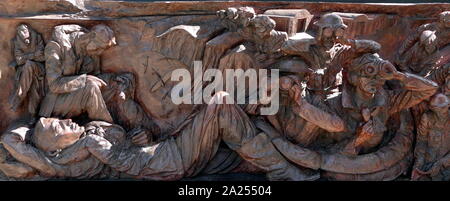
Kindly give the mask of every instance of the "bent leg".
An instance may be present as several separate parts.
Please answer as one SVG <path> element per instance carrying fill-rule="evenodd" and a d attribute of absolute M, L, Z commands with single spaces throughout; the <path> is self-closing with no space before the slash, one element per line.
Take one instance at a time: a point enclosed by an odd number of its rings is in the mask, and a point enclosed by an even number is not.
<path fill-rule="evenodd" d="M 52 116 L 55 116 L 63 118 L 70 118 L 75 117 L 80 115 L 84 112 L 86 112 L 91 120 L 105 121 L 110 123 L 114 123 L 111 116 L 104 101 L 99 87 L 91 83 L 87 83 L 85 87 L 81 89 L 71 93 L 58 95 L 52 114 Z"/>
<path fill-rule="evenodd" d="M 85 109 L 87 112 L 90 119 L 95 120 L 100 120 L 112 123 L 114 122 L 108 110 L 105 102 L 102 96 L 102 94 L 100 88 L 96 85 L 88 83 L 87 85 L 86 83 L 86 97 L 89 97 L 86 101 Z"/>
<path fill-rule="evenodd" d="M 40 67 L 37 63 L 31 61 L 27 61 L 27 63 L 20 67 L 17 73 L 16 84 L 16 88 L 11 101 L 14 110 L 22 103 L 29 93 L 30 89 L 34 88 L 38 89 L 38 86 L 33 87 L 33 85 L 36 85 L 40 83 L 37 83 L 37 82 L 39 78 L 40 74 L 42 74 Z M 29 111 L 33 114 L 37 113 L 36 112 L 35 109 L 33 111 Z"/>
<path fill-rule="evenodd" d="M 219 104 L 211 103 L 198 114 L 187 128 L 185 128 L 177 139 L 177 143 L 181 152 L 183 161 L 187 176 L 194 176 L 203 169 L 216 153 L 221 139 L 233 150 L 234 150 L 244 159 L 256 166 L 266 171 L 269 179 L 274 180 L 307 180 L 306 176 L 298 169 L 287 161 L 274 147 L 267 136 L 263 134 L 256 135 L 256 128 L 245 113 L 237 106 L 233 104 Z M 212 99 L 220 99 L 227 95 L 222 92 L 218 92 Z"/>

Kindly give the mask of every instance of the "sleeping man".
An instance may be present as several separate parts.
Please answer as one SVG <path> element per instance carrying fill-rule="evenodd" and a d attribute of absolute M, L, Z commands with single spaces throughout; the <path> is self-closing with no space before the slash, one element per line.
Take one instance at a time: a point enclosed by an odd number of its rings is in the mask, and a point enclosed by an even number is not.
<path fill-rule="evenodd" d="M 12 133 L 7 133 L 2 136 L 2 142 L 6 150 L 17 160 L 34 168 L 42 175 L 48 178 L 92 178 L 100 174 L 105 166 L 130 177 L 139 179 L 162 180 L 174 180 L 198 175 L 209 161 L 216 155 L 218 145 L 223 141 L 231 149 L 235 151 L 245 160 L 266 171 L 269 180 L 303 180 L 307 179 L 297 168 L 286 161 L 277 151 L 270 141 L 270 136 L 263 133 L 257 133 L 256 129 L 244 112 L 237 105 L 210 103 L 193 118 L 193 124 L 189 124 L 176 136 L 151 145 L 139 146 L 140 138 L 127 134 L 122 127 L 105 122 L 95 121 L 81 126 L 69 120 L 62 120 L 54 118 L 42 118 L 36 123 L 34 131 L 31 135 L 31 143 L 26 143 L 22 138 L 28 136 L 22 136 Z M 212 101 L 216 101 L 228 95 L 224 92 L 220 92 L 214 96 Z"/>

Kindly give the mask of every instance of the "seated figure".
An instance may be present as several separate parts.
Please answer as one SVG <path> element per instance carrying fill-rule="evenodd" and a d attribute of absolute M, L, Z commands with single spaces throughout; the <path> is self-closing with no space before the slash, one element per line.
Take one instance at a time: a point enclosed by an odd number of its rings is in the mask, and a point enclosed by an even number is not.
<path fill-rule="evenodd" d="M 109 122 L 113 122 L 112 118 L 101 95 L 101 89 L 107 84 L 97 77 L 101 70 L 100 57 L 104 50 L 116 45 L 114 33 L 109 27 L 100 24 L 93 27 L 90 31 L 78 25 L 64 25 L 56 26 L 53 31 L 52 38 L 45 47 L 45 54 L 46 80 L 48 84 L 48 91 L 41 105 L 39 116 L 49 117 L 72 118 L 86 112 L 91 120 L 100 120 Z"/>
<path fill-rule="evenodd" d="M 45 60 L 44 53 L 44 42 L 41 35 L 38 33 L 28 25 L 24 24 L 20 24 L 17 28 L 17 35 L 12 41 L 14 52 L 13 52 L 15 60 L 12 62 L 11 66 L 16 68 L 15 89 L 10 99 L 10 101 L 13 110 L 16 110 L 26 99 L 28 103 L 28 113 L 33 116 L 37 114 L 42 97 L 45 95 L 45 87 L 44 82 L 45 70 L 43 62 Z"/>

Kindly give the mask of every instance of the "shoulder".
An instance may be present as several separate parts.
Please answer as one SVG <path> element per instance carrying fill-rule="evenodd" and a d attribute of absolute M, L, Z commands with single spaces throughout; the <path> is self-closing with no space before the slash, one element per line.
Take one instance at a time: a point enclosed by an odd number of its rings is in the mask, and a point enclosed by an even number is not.
<path fill-rule="evenodd" d="M 289 52 L 291 51 L 294 52 L 307 52 L 309 51 L 311 46 L 315 44 L 316 42 L 314 37 L 306 33 L 297 33 L 297 34 L 293 36 L 288 38 L 288 40 L 284 43 L 283 48 Z"/>
<path fill-rule="evenodd" d="M 57 42 L 53 41 L 49 41 L 46 46 L 45 45 L 44 52 L 45 60 L 48 61 L 55 59 L 59 60 L 62 58 L 60 58 L 62 54 L 60 45 Z"/>
<path fill-rule="evenodd" d="M 55 51 L 57 51 L 59 53 L 61 49 L 60 45 L 55 41 L 51 40 L 53 41 L 49 41 L 46 45 L 45 48 L 45 52 L 50 52 L 48 53 Z"/>
<path fill-rule="evenodd" d="M 424 24 L 420 26 L 419 26 L 417 30 L 420 32 L 427 30 L 436 30 L 437 26 L 438 25 L 434 22 L 432 23 L 430 23 Z M 418 34 L 420 34 L 419 32 Z"/>

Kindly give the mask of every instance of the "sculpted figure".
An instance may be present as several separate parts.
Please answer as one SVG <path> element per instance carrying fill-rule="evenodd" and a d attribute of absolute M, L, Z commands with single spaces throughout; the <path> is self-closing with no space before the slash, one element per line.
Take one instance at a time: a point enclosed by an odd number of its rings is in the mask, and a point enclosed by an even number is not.
<path fill-rule="evenodd" d="M 354 128 L 356 136 L 353 139 L 347 146 L 345 152 L 352 154 L 357 154 L 361 152 L 366 152 L 380 144 L 384 133 L 387 129 L 387 122 L 390 116 L 402 110 L 407 109 L 425 100 L 434 94 L 437 90 L 437 85 L 433 82 L 411 74 L 398 72 L 389 61 L 384 60 L 373 54 L 367 54 L 355 60 L 347 69 L 348 75 L 348 85 L 344 86 L 342 101 L 342 105 L 347 108 L 353 109 L 360 114 L 347 113 L 347 118 L 354 119 L 357 123 Z M 391 91 L 383 89 L 384 82 L 392 79 L 398 80 L 403 83 L 404 90 L 399 91 Z M 353 94 L 353 99 L 349 98 Z"/>
<path fill-rule="evenodd" d="M 115 74 L 111 73 L 104 73 L 98 76 L 109 85 L 102 90 L 102 95 L 114 121 L 128 131 L 132 130 L 134 132 L 139 133 L 143 132 L 147 138 L 144 138 L 152 141 L 158 141 L 167 136 L 162 136 L 161 130 L 144 110 L 139 103 L 135 101 L 135 93 L 136 87 L 135 78 L 132 73 Z"/>
<path fill-rule="evenodd" d="M 425 180 L 429 179 L 434 180 L 450 180 L 450 138 L 449 103 L 448 97 L 442 94 L 437 94 L 431 98 L 429 110 L 422 115 L 418 127 L 417 140 L 414 153 L 415 158 L 415 162 L 413 167 L 412 180 Z"/>
<path fill-rule="evenodd" d="M 69 177 L 84 178 L 94 176 L 99 170 L 100 164 L 106 164 L 113 169 L 136 178 L 160 180 L 174 180 L 197 175 L 215 155 L 220 142 L 224 142 L 231 149 L 235 151 L 244 159 L 268 172 L 267 177 L 274 180 L 285 179 L 301 180 L 305 179 L 299 173 L 297 168 L 288 163 L 274 148 L 267 135 L 263 133 L 257 134 L 254 126 L 242 110 L 235 105 L 227 104 L 215 104 L 216 100 L 225 99 L 226 93 L 222 92 L 215 95 L 208 106 L 199 111 L 192 120 L 193 122 L 180 131 L 178 137 L 166 139 L 156 144 L 142 147 L 133 145 L 126 140 L 126 135 L 120 127 L 106 123 L 96 122 L 93 129 L 84 128 L 69 120 L 62 120 L 51 118 L 41 118 L 38 122 L 31 138 L 39 149 L 35 148 L 19 139 L 26 136 L 21 136 L 16 133 L 7 133 L 2 136 L 2 142 L 7 150 L 19 161 L 37 169 L 40 173 L 49 177 Z"/>
<path fill-rule="evenodd" d="M 259 68 L 265 68 L 277 61 L 281 57 L 283 56 L 280 50 L 284 42 L 288 40 L 287 32 L 283 32 L 274 30 L 276 25 L 275 21 L 270 18 L 266 16 L 257 16 L 251 20 L 248 26 L 243 28 L 237 32 L 247 40 L 251 42 L 255 45 L 255 50 L 254 58 Z"/>
<path fill-rule="evenodd" d="M 227 16 L 227 18 L 221 17 L 222 24 L 231 32 L 236 32 L 246 41 L 242 45 L 242 50 L 235 50 L 241 52 L 245 50 L 246 54 L 250 55 L 250 59 L 254 62 L 254 68 L 265 68 L 277 61 L 282 56 L 283 56 L 280 50 L 283 44 L 288 39 L 287 32 L 275 31 L 276 22 L 267 16 L 257 15 L 253 9 L 249 7 L 243 7 L 239 8 L 229 8 L 226 10 L 218 11 L 218 16 Z M 231 63 L 236 62 L 244 63 L 247 61 L 231 61 Z"/>
<path fill-rule="evenodd" d="M 420 40 L 418 41 L 409 49 L 403 54 L 398 57 L 400 57 L 398 63 L 399 67 L 402 71 L 416 74 L 421 76 L 425 76 L 435 67 L 437 62 L 439 58 L 438 51 L 438 39 L 435 33 L 437 31 L 424 30 L 420 36 Z"/>
<path fill-rule="evenodd" d="M 282 45 L 287 39 L 287 33 L 274 30 L 276 25 L 275 21 L 270 18 L 266 16 L 258 16 L 250 21 L 250 26 L 246 29 L 242 29 L 241 32 L 244 36 L 248 36 L 251 41 L 257 45 L 257 50 L 261 53 L 266 53 L 266 54 L 279 52 Z"/>
<path fill-rule="evenodd" d="M 398 129 L 397 125 L 387 122 L 395 114 L 413 106 L 433 95 L 437 89 L 436 83 L 412 74 L 398 72 L 392 64 L 373 53 L 368 53 L 352 60 L 344 69 L 344 84 L 342 93 L 325 101 L 325 107 L 318 112 L 302 99 L 299 87 L 283 84 L 290 81 L 282 81 L 282 88 L 292 91 L 290 96 L 297 105 L 292 110 L 304 118 L 308 123 L 298 124 L 286 124 L 287 129 L 293 126 L 302 127 L 296 135 L 292 133 L 291 142 L 282 137 L 271 140 L 283 155 L 299 165 L 316 170 L 320 169 L 333 172 L 336 174 L 343 173 L 347 174 L 346 179 L 371 178 L 381 179 L 386 177 L 395 178 L 395 173 L 387 173 L 382 171 L 388 171 L 405 156 L 403 154 L 408 152 L 411 146 L 406 146 L 413 140 L 408 137 L 401 137 L 412 131 L 408 123 L 412 120 L 404 114 L 400 115 L 400 128 L 397 132 L 396 140 L 402 140 L 403 147 L 396 147 L 396 152 L 384 155 L 380 157 L 379 153 L 375 155 L 371 154 L 381 143 L 385 134 L 391 129 Z M 401 81 L 405 87 L 401 90 L 387 90 L 382 88 L 386 80 L 395 79 Z M 369 158 L 375 161 L 383 161 L 391 165 L 379 165 L 368 162 Z M 316 145 L 310 143 L 304 146 L 304 142 L 315 142 L 309 139 L 318 139 Z M 285 129 L 276 129 L 282 136 Z M 290 119 L 282 119 L 278 121 L 283 123 Z M 396 141 L 388 146 L 398 146 Z M 383 153 L 393 152 L 389 150 L 383 149 Z M 276 127 L 282 124 L 270 123 Z"/>
<path fill-rule="evenodd" d="M 256 16 L 256 14 L 253 8 L 249 7 L 246 7 L 232 8 L 233 7 L 222 10 L 217 11 L 217 15 L 221 20 L 222 25 L 232 32 L 235 32 L 244 27 L 247 27 L 252 19 Z"/>
<path fill-rule="evenodd" d="M 440 13 L 438 17 L 439 18 L 437 22 L 427 23 L 429 24 L 424 24 L 417 28 L 417 30 L 409 36 L 406 39 L 400 48 L 398 52 L 399 55 L 403 55 L 406 52 L 411 48 L 412 48 L 419 40 L 420 42 L 421 34 L 426 30 L 434 31 L 437 38 L 438 38 L 437 45 L 437 49 L 443 48 L 445 46 L 450 43 L 450 11 L 445 11 L 441 13 Z"/>
<path fill-rule="evenodd" d="M 343 66 L 349 65 L 353 59 L 366 53 L 377 52 L 381 46 L 374 41 L 364 40 L 346 40 L 340 39 L 340 41 L 346 41 L 347 46 L 337 42 L 338 38 L 333 32 L 334 29 L 342 31 L 345 26 L 341 23 L 342 19 L 338 16 L 333 14 L 323 16 L 321 27 L 328 27 L 325 32 L 332 32 L 328 37 L 320 36 L 324 38 L 316 40 L 322 41 L 323 45 L 312 45 L 309 52 L 297 50 L 301 45 L 305 45 L 305 41 L 301 40 L 296 41 L 292 40 L 288 41 L 285 45 L 283 51 L 296 55 L 300 55 L 307 56 L 302 58 L 308 58 L 306 63 L 311 63 L 302 66 L 303 75 L 299 76 L 299 70 L 296 70 L 295 66 L 281 66 L 280 71 L 291 75 L 281 79 L 281 85 L 285 90 L 281 91 L 280 98 L 282 102 L 278 114 L 270 118 L 271 124 L 295 142 L 303 146 L 307 147 L 315 141 L 319 134 L 320 127 L 325 128 L 331 132 L 337 132 L 344 131 L 344 123 L 336 124 L 332 121 L 325 125 L 319 127 L 309 122 L 307 114 L 299 116 L 296 110 L 298 98 L 306 99 L 300 103 L 310 104 L 325 111 L 327 107 L 324 101 L 331 92 L 332 89 L 338 87 L 335 83 L 337 74 L 342 70 Z M 320 50 L 325 51 L 326 46 L 331 47 L 331 51 L 337 51 L 336 54 L 331 54 L 328 63 L 323 63 L 324 66 L 320 66 L 321 58 L 324 59 Z M 306 86 L 305 95 L 299 96 L 303 91 L 302 83 L 306 81 Z M 289 92 L 292 87 L 296 92 Z M 292 95 L 297 93 L 297 97 Z M 336 127 L 330 125 L 340 125 Z"/>
<path fill-rule="evenodd" d="M 319 26 L 318 32 L 313 41 L 307 40 L 303 38 L 288 40 L 283 46 L 282 51 L 286 54 L 298 56 L 312 71 L 307 82 L 307 92 L 310 97 L 310 102 L 316 105 L 323 101 L 327 95 L 337 88 L 341 81 L 337 75 L 341 72 L 343 66 L 354 58 L 366 52 L 371 52 L 378 51 L 381 46 L 374 41 L 364 40 L 358 40 L 344 39 L 344 33 L 347 26 L 343 22 L 342 18 L 338 15 L 331 13 L 323 15 L 314 25 Z"/>
<path fill-rule="evenodd" d="M 97 77 L 100 72 L 100 56 L 103 51 L 116 44 L 113 31 L 108 27 L 104 25 L 96 25 L 89 31 L 82 27 L 77 25 L 61 25 L 55 27 L 51 39 L 45 47 L 45 56 L 46 78 L 49 89 L 41 106 L 39 114 L 45 117 L 58 117 L 69 118 L 74 117 L 86 112 L 90 119 L 112 122 L 112 118 L 102 97 L 100 89 L 107 84 Z"/>
<path fill-rule="evenodd" d="M 15 88 L 10 100 L 13 110 L 16 110 L 26 99 L 28 102 L 28 112 L 33 116 L 37 114 L 42 97 L 45 95 L 45 88 L 44 81 L 45 69 L 42 62 L 45 60 L 44 53 L 44 42 L 40 34 L 38 33 L 28 25 L 24 24 L 20 24 L 17 28 L 17 34 L 12 41 L 13 47 L 13 54 L 15 59 L 11 65 L 16 69 Z"/>
<path fill-rule="evenodd" d="M 438 84 L 439 88 L 436 94 L 441 93 L 445 95 L 449 98 L 450 98 L 450 63 L 448 63 L 440 67 L 436 68 L 435 68 L 429 72 L 427 76 L 425 78 L 433 81 Z M 421 115 L 422 117 L 423 113 L 429 110 L 429 105 L 428 101 L 426 102 L 422 102 L 411 109 L 415 119 L 415 123 L 416 127 L 418 127 L 420 123 Z"/>

